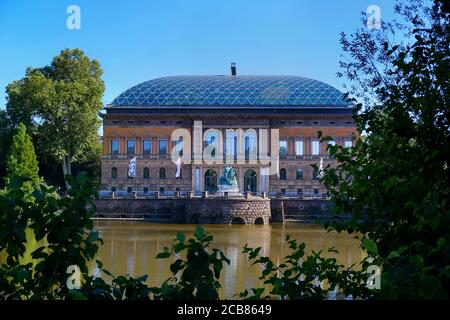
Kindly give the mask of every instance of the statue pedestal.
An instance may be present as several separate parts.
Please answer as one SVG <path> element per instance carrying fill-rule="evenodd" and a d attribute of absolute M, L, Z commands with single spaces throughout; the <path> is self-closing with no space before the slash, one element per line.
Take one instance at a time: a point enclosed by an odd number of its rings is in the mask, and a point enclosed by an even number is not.
<path fill-rule="evenodd" d="M 238 196 L 242 195 L 239 190 L 238 186 L 236 185 L 218 185 L 218 191 L 215 193 L 218 194 L 224 197 L 224 193 L 227 192 L 228 196 Z"/>

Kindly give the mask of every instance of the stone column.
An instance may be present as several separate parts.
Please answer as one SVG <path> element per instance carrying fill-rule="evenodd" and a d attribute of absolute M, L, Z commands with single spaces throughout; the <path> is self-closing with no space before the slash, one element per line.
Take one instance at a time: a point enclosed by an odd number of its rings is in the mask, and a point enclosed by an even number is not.
<path fill-rule="evenodd" d="M 126 154 L 126 137 L 121 136 L 119 140 L 119 154 Z"/>
<path fill-rule="evenodd" d="M 201 180 L 202 180 L 202 170 L 203 148 L 203 134 L 202 121 L 196 120 L 193 121 L 192 134 L 193 135 L 192 142 L 192 147 L 191 149 L 193 153 L 192 157 L 193 161 L 192 170 L 192 190 L 197 191 L 196 188 L 196 179 L 200 178 L 200 181 L 197 182 L 200 186 L 200 191 L 204 190 Z M 197 166 L 200 170 L 200 177 L 197 176 L 196 171 Z"/>
<path fill-rule="evenodd" d="M 137 155 L 141 155 L 143 154 L 142 149 L 142 138 L 140 137 L 136 137 L 135 140 L 136 141 L 135 144 L 135 154 Z"/>
<path fill-rule="evenodd" d="M 305 146 L 304 144 L 304 154 L 309 156 L 310 155 L 312 154 L 311 146 L 311 142 L 310 137 L 305 137 L 304 142 Z"/>
<path fill-rule="evenodd" d="M 158 148 L 158 141 L 157 137 L 152 137 L 150 138 L 151 142 L 151 150 L 152 148 L 151 153 L 153 155 L 157 155 L 159 153 Z"/>
<path fill-rule="evenodd" d="M 244 182 L 244 169 L 246 168 L 240 167 L 239 167 L 237 171 L 238 177 L 238 185 L 239 189 L 241 192 L 245 191 Z"/>
<path fill-rule="evenodd" d="M 291 137 L 289 137 L 288 140 L 288 160 L 290 156 L 295 155 L 295 138 Z"/>
<path fill-rule="evenodd" d="M 108 155 L 112 152 L 110 150 L 111 140 L 112 140 L 111 137 L 107 136 L 109 137 L 104 136 L 103 138 L 102 153 L 104 155 Z"/>

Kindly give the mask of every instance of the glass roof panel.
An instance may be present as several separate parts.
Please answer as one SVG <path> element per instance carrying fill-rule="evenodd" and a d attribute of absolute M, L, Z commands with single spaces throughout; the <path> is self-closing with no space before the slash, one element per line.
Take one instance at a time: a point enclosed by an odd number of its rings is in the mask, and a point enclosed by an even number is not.
<path fill-rule="evenodd" d="M 171 106 L 203 106 L 207 107 L 220 106 L 278 106 L 287 107 L 291 106 L 326 107 L 336 106 L 341 107 L 350 105 L 344 98 L 342 93 L 334 87 L 319 81 L 307 78 L 295 76 L 219 76 L 176 76 L 159 78 L 141 83 L 125 91 L 116 98 L 109 107 L 129 106 L 134 107 Z"/>

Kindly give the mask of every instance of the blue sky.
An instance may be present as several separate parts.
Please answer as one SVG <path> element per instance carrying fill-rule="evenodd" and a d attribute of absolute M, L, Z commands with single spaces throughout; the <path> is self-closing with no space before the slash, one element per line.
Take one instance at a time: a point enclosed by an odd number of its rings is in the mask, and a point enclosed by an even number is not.
<path fill-rule="evenodd" d="M 342 52 L 338 41 L 340 31 L 351 32 L 361 26 L 360 15 L 369 5 L 376 4 L 381 8 L 382 19 L 392 19 L 394 0 L 384 1 L 342 0 L 338 1 L 318 0 L 137 0 L 120 1 L 95 0 L 43 0 L 39 1 L 9 0 L 0 0 L 0 109 L 5 105 L 5 85 L 23 76 L 27 66 L 39 67 L 47 64 L 64 48 L 81 48 L 89 57 L 98 59 L 103 67 L 106 89 L 103 101 L 109 103 L 124 90 L 140 82 L 161 76 L 189 74 L 230 74 L 230 62 L 237 62 L 238 74 L 300 75 L 323 81 L 342 89 L 343 79 L 337 79 L 338 61 Z M 81 30 L 70 30 L 66 27 L 67 7 L 73 4 L 81 8 Z"/>

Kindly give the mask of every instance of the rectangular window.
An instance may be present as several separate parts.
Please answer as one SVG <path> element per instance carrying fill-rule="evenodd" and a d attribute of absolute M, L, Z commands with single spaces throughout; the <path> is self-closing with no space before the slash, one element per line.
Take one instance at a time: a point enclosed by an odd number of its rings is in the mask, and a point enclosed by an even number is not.
<path fill-rule="evenodd" d="M 303 180 L 303 170 L 299 168 L 297 168 L 296 173 L 296 180 Z"/>
<path fill-rule="evenodd" d="M 135 141 L 133 140 L 127 140 L 127 153 L 128 155 L 136 153 L 135 152 Z"/>
<path fill-rule="evenodd" d="M 288 151 L 288 145 L 286 140 L 280 140 L 279 145 L 279 154 L 280 158 L 286 158 Z"/>
<path fill-rule="evenodd" d="M 168 141 L 166 140 L 159 140 L 159 146 L 158 151 L 159 149 L 159 155 L 166 155 L 168 151 L 167 148 L 168 150 Z"/>
<path fill-rule="evenodd" d="M 118 154 L 119 152 L 119 140 L 111 140 L 111 144 L 110 148 L 111 148 L 110 150 L 111 154 Z"/>
<path fill-rule="evenodd" d="M 111 192 L 116 192 L 116 187 L 111 187 Z"/>
<path fill-rule="evenodd" d="M 151 153 L 152 146 L 151 141 L 152 140 L 143 140 L 143 145 L 142 143 L 143 149 L 143 154 L 146 155 L 150 155 Z"/>
<path fill-rule="evenodd" d="M 148 194 L 148 187 L 144 187 L 143 189 L 143 193 L 146 194 Z"/>
<path fill-rule="evenodd" d="M 320 147 L 319 141 L 315 140 L 311 142 L 311 147 L 312 155 L 319 155 L 319 145 Z"/>
<path fill-rule="evenodd" d="M 296 141 L 295 142 L 295 154 L 298 156 L 302 156 L 304 153 L 304 148 L 303 141 L 299 140 L 298 140 Z"/>
<path fill-rule="evenodd" d="M 349 148 L 353 147 L 353 143 L 352 140 L 345 140 L 344 142 L 344 146 L 345 148 Z"/>
<path fill-rule="evenodd" d="M 131 188 L 133 187 L 127 187 L 127 193 L 130 194 L 131 194 L 133 189 Z"/>

